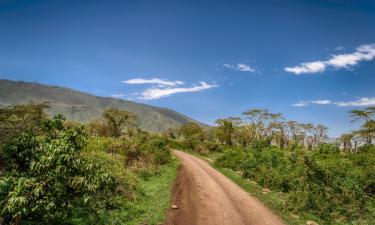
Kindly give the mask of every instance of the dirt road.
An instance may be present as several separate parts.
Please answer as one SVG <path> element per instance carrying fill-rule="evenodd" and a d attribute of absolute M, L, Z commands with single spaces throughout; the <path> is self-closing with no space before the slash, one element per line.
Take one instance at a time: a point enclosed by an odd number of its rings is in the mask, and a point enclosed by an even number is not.
<path fill-rule="evenodd" d="M 284 224 L 280 218 L 275 215 L 258 200 L 250 195 L 230 180 L 207 164 L 205 161 L 187 153 L 179 151 L 174 151 L 174 154 L 182 161 L 182 166 L 174 188 L 173 204 L 177 205 L 179 209 L 173 209 L 169 210 L 166 225 L 259 225 L 280 225 Z"/>

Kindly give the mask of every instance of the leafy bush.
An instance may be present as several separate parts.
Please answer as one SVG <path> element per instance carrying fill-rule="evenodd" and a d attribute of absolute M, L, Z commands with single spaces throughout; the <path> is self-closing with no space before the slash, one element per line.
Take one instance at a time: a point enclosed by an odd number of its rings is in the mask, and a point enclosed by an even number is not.
<path fill-rule="evenodd" d="M 101 165 L 88 162 L 80 153 L 85 144 L 86 136 L 83 126 L 77 126 L 70 128 L 63 127 L 61 122 L 63 118 L 59 116 L 51 120 L 45 122 L 44 135 L 37 137 L 30 133 L 24 133 L 7 144 L 4 148 L 5 158 L 10 159 L 11 163 L 5 170 L 5 174 L 1 178 L 2 189 L 1 214 L 4 224 L 18 224 L 27 221 L 37 221 L 41 223 L 60 223 L 74 214 L 78 211 L 82 213 L 91 213 L 105 207 L 106 199 L 114 189 L 115 185 L 113 177 L 104 170 Z"/>
<path fill-rule="evenodd" d="M 244 148 L 238 147 L 226 149 L 220 157 L 216 159 L 215 164 L 220 167 L 230 168 L 241 172 L 245 178 L 254 180 L 261 185 L 272 190 L 284 192 L 290 198 L 286 203 L 286 207 L 295 212 L 307 212 L 318 216 L 329 224 L 335 221 L 340 221 L 344 223 L 348 223 L 352 221 L 369 221 L 375 217 L 374 205 L 375 197 L 375 153 L 373 146 L 363 147 L 363 151 L 358 152 L 357 154 L 345 153 L 341 153 L 336 145 L 324 144 L 319 146 L 316 150 L 311 152 L 296 150 L 291 151 L 283 150 L 273 147 Z"/>
<path fill-rule="evenodd" d="M 159 205 L 148 202 L 153 198 L 142 185 L 147 179 L 160 189 L 158 194 L 165 192 L 168 184 L 162 179 L 156 179 L 168 171 L 169 175 L 168 179 L 172 179 L 177 164 L 171 160 L 171 154 L 167 146 L 168 140 L 157 135 L 151 135 L 139 129 L 128 129 L 125 136 L 117 137 L 122 134 L 121 124 L 116 123 L 116 135 L 109 134 L 106 124 L 92 124 L 87 127 L 83 125 L 67 121 L 60 114 L 51 119 L 47 119 L 43 112 L 44 105 L 28 105 L 11 107 L 0 110 L 0 224 L 116 224 L 139 220 L 154 212 L 139 207 L 140 204 L 148 204 L 155 207 Z M 165 194 L 163 201 L 167 205 L 169 194 Z M 158 211 L 159 218 L 163 212 L 164 208 Z M 120 120 L 124 120 L 126 111 L 122 114 Z M 91 135 L 86 134 L 87 129 Z"/>

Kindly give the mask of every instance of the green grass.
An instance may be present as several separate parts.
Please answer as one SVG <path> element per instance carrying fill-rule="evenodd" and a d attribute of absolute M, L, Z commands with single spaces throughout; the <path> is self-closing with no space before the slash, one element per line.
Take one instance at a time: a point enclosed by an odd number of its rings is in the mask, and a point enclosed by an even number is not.
<path fill-rule="evenodd" d="M 154 225 L 163 223 L 165 221 L 167 209 L 169 209 L 171 202 L 171 188 L 177 176 L 179 162 L 173 155 L 171 162 L 164 165 L 149 168 L 142 165 L 139 171 L 134 171 L 123 165 L 125 160 L 124 155 L 116 154 L 115 156 L 105 151 L 107 145 L 114 141 L 107 138 L 97 138 L 91 140 L 86 151 L 84 153 L 86 157 L 96 161 L 101 164 L 112 174 L 125 190 L 126 194 L 118 194 L 114 193 L 114 202 L 117 208 L 104 210 L 99 213 L 99 222 L 97 218 L 92 218 L 88 215 L 83 217 L 77 216 L 73 223 L 79 225 L 97 224 L 145 225 Z"/>
<path fill-rule="evenodd" d="M 122 205 L 122 207 L 115 210 L 104 212 L 101 220 L 107 224 L 141 225 L 142 224 L 153 225 L 160 224 L 165 221 L 167 209 L 170 207 L 171 197 L 171 187 L 176 178 L 179 164 L 177 159 L 173 158 L 172 162 L 166 165 L 160 166 L 153 175 L 139 179 L 135 195 L 133 201 L 128 201 L 124 199 L 119 199 L 119 201 Z"/>
<path fill-rule="evenodd" d="M 177 159 L 173 158 L 172 163 L 160 167 L 158 174 L 140 182 L 140 186 L 144 194 L 140 198 L 133 202 L 132 201 L 131 207 L 134 207 L 140 213 L 135 217 L 131 220 L 124 224 L 131 225 L 147 224 L 150 225 L 159 224 L 165 221 L 167 209 L 170 207 L 171 199 L 171 187 L 176 178 L 177 174 L 177 168 L 179 164 Z"/>

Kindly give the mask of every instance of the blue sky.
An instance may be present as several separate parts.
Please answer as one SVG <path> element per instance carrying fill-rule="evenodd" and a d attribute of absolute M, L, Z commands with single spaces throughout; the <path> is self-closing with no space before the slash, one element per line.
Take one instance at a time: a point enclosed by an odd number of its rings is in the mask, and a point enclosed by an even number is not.
<path fill-rule="evenodd" d="M 212 124 L 218 118 L 240 115 L 244 111 L 251 108 L 267 108 L 274 112 L 282 112 L 287 119 L 324 124 L 330 128 L 330 135 L 334 137 L 342 133 L 356 128 L 357 124 L 350 123 L 349 110 L 375 105 L 375 1 L 328 0 L 324 1 L 238 1 L 234 0 L 222 1 L 149 1 L 144 0 L 124 1 L 44 1 L 0 0 L 0 78 L 30 81 L 65 86 L 102 96 L 113 96 L 153 105 L 171 108 L 206 123 Z"/>

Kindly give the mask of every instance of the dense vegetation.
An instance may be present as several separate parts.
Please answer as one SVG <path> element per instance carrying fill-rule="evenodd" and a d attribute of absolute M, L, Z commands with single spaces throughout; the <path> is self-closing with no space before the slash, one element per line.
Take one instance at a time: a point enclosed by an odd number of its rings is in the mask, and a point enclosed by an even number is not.
<path fill-rule="evenodd" d="M 47 118 L 43 111 L 48 106 L 44 105 L 19 105 L 0 109 L 0 224 L 138 224 L 142 223 L 156 224 L 163 220 L 163 216 L 166 208 L 169 203 L 169 185 L 174 180 L 176 173 L 176 163 L 172 158 L 165 139 L 156 135 L 151 135 L 135 127 L 136 116 L 129 112 L 113 109 L 108 110 L 103 113 L 103 119 L 87 126 L 66 121 L 63 116 L 58 115 L 51 119 Z"/>
<path fill-rule="evenodd" d="M 217 120 L 217 126 L 208 129 L 191 122 L 185 124 L 178 129 L 168 129 L 161 135 L 147 133 L 137 127 L 137 116 L 129 112 L 116 109 L 109 109 L 104 112 L 102 118 L 85 125 L 67 121 L 60 114 L 51 119 L 44 114 L 47 105 L 19 105 L 0 109 L 0 224 L 157 224 L 164 220 L 165 210 L 169 204 L 169 188 L 176 175 L 177 165 L 168 148 L 186 149 L 214 159 L 213 165 L 220 169 L 229 169 L 235 173 L 225 173 L 229 176 L 235 177 L 238 172 L 247 185 L 257 184 L 261 187 L 261 195 L 274 197 L 267 199 L 260 197 L 292 224 L 299 224 L 310 218 L 322 224 L 372 224 L 375 217 L 375 148 L 372 142 L 375 136 L 374 122 L 375 108 L 351 111 L 354 120 L 363 120 L 360 130 L 344 135 L 334 144 L 323 143 L 327 136 L 327 128 L 321 125 L 303 124 L 293 121 L 286 121 L 281 114 L 275 114 L 265 110 L 255 109 L 245 112 L 242 118 L 226 118 Z"/>
<path fill-rule="evenodd" d="M 371 144 L 375 135 L 374 122 L 375 108 L 368 108 L 364 110 L 355 110 L 350 112 L 355 119 L 363 119 L 363 124 L 359 130 L 345 135 L 332 145 L 323 142 L 327 136 L 327 128 L 321 125 L 301 124 L 295 121 L 286 121 L 281 114 L 274 114 L 264 110 L 256 109 L 245 112 L 243 118 L 227 118 L 217 120 L 217 126 L 210 130 L 204 130 L 195 124 L 189 123 L 174 131 L 170 130 L 165 135 L 176 138 L 175 146 L 192 150 L 214 159 L 214 165 L 218 168 L 228 168 L 241 174 L 243 178 L 262 186 L 265 196 L 269 190 L 280 193 L 274 203 L 283 214 L 295 215 L 296 224 L 306 223 L 297 219 L 307 218 L 317 221 L 321 224 L 373 224 L 375 217 L 375 146 Z"/>

